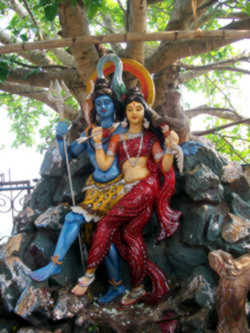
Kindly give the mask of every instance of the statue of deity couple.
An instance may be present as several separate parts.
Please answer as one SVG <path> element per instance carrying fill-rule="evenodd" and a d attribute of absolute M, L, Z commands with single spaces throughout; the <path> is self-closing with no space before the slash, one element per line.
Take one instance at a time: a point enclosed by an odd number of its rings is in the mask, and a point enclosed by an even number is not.
<path fill-rule="evenodd" d="M 87 180 L 85 186 L 85 196 L 82 202 L 72 207 L 72 211 L 66 215 L 53 255 L 49 264 L 30 273 L 31 278 L 37 281 L 43 281 L 55 274 L 60 273 L 64 257 L 72 244 L 77 238 L 81 225 L 91 222 L 96 222 L 96 227 L 88 255 L 86 272 L 78 281 L 77 285 L 72 289 L 72 293 L 79 296 L 84 295 L 95 278 L 95 271 L 104 259 L 110 286 L 106 294 L 98 298 L 98 303 L 105 303 L 113 301 L 117 296 L 122 296 L 121 305 L 132 305 L 139 301 L 154 303 L 158 302 L 169 290 L 168 280 L 160 268 L 148 258 L 146 247 L 143 237 L 143 229 L 150 219 L 155 208 L 157 212 L 160 229 L 158 241 L 170 236 L 177 230 L 181 213 L 170 208 L 170 201 L 175 189 L 175 174 L 173 168 L 174 153 L 179 152 L 178 145 L 178 135 L 150 108 L 154 101 L 154 86 L 151 76 L 143 66 L 135 61 L 128 59 L 121 59 L 114 55 L 106 55 L 99 60 L 96 71 L 92 76 L 93 80 L 87 86 L 87 98 L 85 104 L 85 117 L 89 125 L 79 138 L 67 148 L 69 159 L 77 158 L 82 151 L 87 151 L 94 170 Z M 121 278 L 119 263 L 119 255 L 127 262 L 130 268 L 131 290 L 125 293 L 125 287 Z M 141 88 L 126 89 L 122 79 L 122 74 L 125 69 L 138 76 Z M 65 122 L 59 122 L 56 131 L 56 136 L 61 157 L 65 160 L 65 152 L 63 148 L 63 137 L 69 131 Z M 145 290 L 143 282 L 147 275 L 153 284 L 151 293 Z M 112 82 L 104 76 L 114 72 Z M 160 173 L 164 176 L 164 180 L 160 182 Z"/>

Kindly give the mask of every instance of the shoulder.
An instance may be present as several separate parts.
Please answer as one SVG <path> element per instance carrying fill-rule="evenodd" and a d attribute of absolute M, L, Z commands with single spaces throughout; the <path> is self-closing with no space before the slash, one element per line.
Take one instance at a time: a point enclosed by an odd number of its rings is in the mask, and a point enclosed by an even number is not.
<path fill-rule="evenodd" d="M 119 125 L 115 131 L 114 133 L 119 134 L 127 132 L 127 128 L 125 128 L 120 125 Z"/>

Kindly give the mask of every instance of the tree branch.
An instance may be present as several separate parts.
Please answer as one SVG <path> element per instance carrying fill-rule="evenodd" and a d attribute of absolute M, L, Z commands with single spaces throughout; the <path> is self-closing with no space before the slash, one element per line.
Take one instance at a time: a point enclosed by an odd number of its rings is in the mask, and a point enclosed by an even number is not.
<path fill-rule="evenodd" d="M 246 54 L 248 55 L 241 55 L 224 61 L 220 61 L 212 64 L 208 64 L 203 66 L 192 66 L 181 63 L 179 65 L 180 67 L 190 71 L 184 73 L 180 73 L 179 77 L 181 83 L 184 83 L 194 78 L 204 74 L 212 70 L 229 70 L 243 72 L 247 74 L 249 74 L 248 71 L 243 69 L 225 66 L 226 65 L 232 65 L 238 62 L 249 62 L 250 58 L 250 54 Z"/>
<path fill-rule="evenodd" d="M 43 39 L 42 33 L 40 31 L 39 27 L 33 14 L 29 7 L 29 6 L 26 0 L 23 0 L 25 8 L 26 8 L 27 12 L 28 12 L 31 19 L 35 27 L 37 28 L 38 34 L 41 40 L 42 39 Z"/>
<path fill-rule="evenodd" d="M 106 29 L 106 31 L 112 34 L 119 33 L 119 32 L 115 30 L 112 26 L 112 20 L 113 22 L 111 15 L 106 14 L 105 16 L 102 12 L 101 14 L 101 18 L 102 17 L 103 24 L 100 22 L 98 22 L 99 25 L 105 29 Z M 115 53 L 118 54 L 123 51 L 123 50 L 119 44 L 112 44 L 112 48 Z"/>
<path fill-rule="evenodd" d="M 9 74 L 7 80 L 7 82 L 22 84 L 29 84 L 35 87 L 49 87 L 51 80 L 56 80 L 62 81 L 62 80 L 66 83 L 71 81 L 71 86 L 79 86 L 83 87 L 82 83 L 78 79 L 76 70 L 68 69 L 62 70 L 60 69 L 56 70 L 56 69 L 48 71 L 39 71 L 27 69 L 22 68 L 22 69 L 19 68 L 14 70 L 9 69 Z"/>
<path fill-rule="evenodd" d="M 244 74 L 250 75 L 250 71 L 249 70 L 241 69 L 243 68 L 234 67 L 224 66 L 223 68 L 223 66 L 216 69 L 217 70 L 221 70 L 225 71 L 224 70 L 236 72 Z"/>
<path fill-rule="evenodd" d="M 233 146 L 225 137 L 225 136 L 222 135 L 218 133 L 219 137 L 220 137 L 224 140 L 226 144 L 230 146 L 231 149 L 237 157 L 245 163 L 247 163 L 247 162 L 236 150 Z"/>
<path fill-rule="evenodd" d="M 211 80 L 207 74 L 206 73 L 206 78 L 211 84 L 212 85 L 218 90 L 220 91 L 220 92 L 224 97 L 227 102 L 231 108 L 232 109 L 233 109 L 236 114 L 237 114 L 236 110 L 233 105 L 230 99 L 223 89 L 217 85 L 214 81 Z"/>
<path fill-rule="evenodd" d="M 68 38 L 30 43 L 22 43 L 12 44 L 0 47 L 0 54 L 4 54 L 16 52 L 40 49 L 51 49 L 65 47 L 82 47 L 82 45 L 93 44 L 118 43 L 126 43 L 130 41 L 156 41 L 163 40 L 174 41 L 173 43 L 180 42 L 174 48 L 179 48 L 182 42 L 186 46 L 192 42 L 192 40 L 199 45 L 201 43 L 201 47 L 204 52 L 209 50 L 202 43 L 210 44 L 217 41 L 224 44 L 228 44 L 229 42 L 236 41 L 243 39 L 250 38 L 250 29 L 248 30 L 225 30 L 203 31 L 174 31 L 151 33 L 138 33 L 116 34 L 92 36 L 83 36 L 83 35 L 72 38 Z M 186 50 L 179 50 L 179 51 L 175 58 L 182 58 L 191 55 L 190 49 L 185 56 L 181 56 L 181 52 Z M 170 56 L 172 51 L 170 46 Z M 249 23 L 250 25 L 250 18 Z"/>
<path fill-rule="evenodd" d="M 41 70 L 39 71 L 35 69 L 34 70 L 19 68 L 15 70 L 10 69 L 8 77 L 6 83 L 10 83 L 21 84 L 27 85 L 28 84 L 34 87 L 40 87 L 49 88 L 50 82 L 55 80 L 64 81 L 70 91 L 77 101 L 81 104 L 85 96 L 84 91 L 85 87 L 79 77 L 76 69 L 72 68 L 68 68 L 62 69 L 58 68 L 50 69 L 49 71 Z"/>
<path fill-rule="evenodd" d="M 167 31 L 176 30 L 190 30 L 190 26 L 191 24 L 194 20 L 194 15 L 192 5 L 193 1 L 191 0 L 185 0 L 181 1 L 174 1 L 174 6 L 169 22 L 168 22 L 165 30 Z M 204 2 L 204 0 L 197 0 L 196 16 L 196 20 L 197 22 L 197 18 L 201 15 L 200 7 Z"/>
<path fill-rule="evenodd" d="M 25 52 L 21 49 L 16 52 L 20 55 L 20 56 L 26 59 L 32 63 L 38 65 L 47 65 L 51 64 L 50 60 L 47 58 L 43 52 L 36 50 Z M 11 43 L 11 36 L 8 30 L 0 30 L 0 42 L 6 45 L 2 47 L 8 47 L 8 45 L 14 45 L 12 44 Z M 19 43 L 20 46 L 22 43 L 21 39 L 17 39 Z"/>
<path fill-rule="evenodd" d="M 58 48 L 54 49 L 50 51 L 62 62 L 64 66 L 71 67 L 76 67 L 76 65 L 74 59 L 71 54 L 69 54 L 66 50 Z"/>
<path fill-rule="evenodd" d="M 191 56 L 197 55 L 202 53 L 206 53 L 219 48 L 226 45 L 237 41 L 241 39 L 233 35 L 233 31 L 237 32 L 238 29 L 250 29 L 250 18 L 247 19 L 233 23 L 224 28 L 229 28 L 232 33 L 231 36 L 219 38 L 215 36 L 210 35 L 211 39 L 201 38 L 197 39 L 196 37 L 192 39 L 187 37 L 188 40 L 178 41 L 178 37 L 175 41 L 167 43 L 158 48 L 158 50 L 151 57 L 146 60 L 146 67 L 153 73 L 158 72 L 167 66 L 174 63 L 176 60 Z M 221 29 L 216 32 L 222 32 L 226 30 Z M 199 31 L 202 37 L 203 32 Z M 204 31 L 204 33 L 208 33 L 208 31 Z"/>
<path fill-rule="evenodd" d="M 0 84 L 0 88 L 1 90 L 11 94 L 15 94 L 24 97 L 32 98 L 45 104 L 55 111 L 56 112 L 57 112 L 57 108 L 55 104 L 48 99 L 48 94 L 47 90 L 43 89 L 35 88 L 31 86 L 25 85 L 10 84 L 5 82 L 4 84 Z M 74 120 L 78 113 L 78 111 L 70 107 L 69 105 L 65 104 L 64 107 L 65 113 L 65 117 L 70 120 Z"/>
<path fill-rule="evenodd" d="M 30 9 L 26 0 L 23 0 L 24 4 L 24 6 L 21 5 L 18 1 L 14 0 L 10 0 L 7 4 L 11 8 L 14 10 L 21 20 L 29 16 L 31 17 L 32 22 L 36 27 L 39 35 L 42 40 L 43 38 L 38 25 Z M 37 51 L 29 52 L 29 54 L 21 52 L 18 54 L 24 58 L 35 64 L 40 65 L 47 64 L 47 65 L 51 63 L 51 60 L 48 58 L 46 56 L 43 52 L 39 51 L 35 50 Z M 5 44 L 7 44 L 11 43 L 11 38 L 9 34 L 8 36 L 8 31 L 5 31 L 5 38 L 0 40 Z M 22 42 L 23 41 L 19 38 L 16 39 L 20 42 Z"/>
<path fill-rule="evenodd" d="M 89 33 L 88 20 L 86 15 L 84 6 L 82 1 L 78 0 L 74 7 L 71 0 L 66 0 L 61 2 L 59 8 L 59 17 L 62 29 L 61 34 L 64 37 L 69 37 L 73 42 L 76 38 L 76 36 L 81 36 L 88 37 Z M 98 54 L 96 49 L 94 45 L 88 44 L 82 44 L 80 48 L 74 41 L 70 46 L 71 46 L 71 52 L 76 62 L 77 69 L 80 76 L 84 84 L 86 84 L 90 76 L 95 69 L 96 64 L 98 60 Z"/>
<path fill-rule="evenodd" d="M 27 0 L 23 0 L 25 8 L 21 7 L 23 10 L 16 11 L 18 15 L 21 19 L 29 15 L 30 16 L 33 23 L 36 27 L 40 38 L 42 40 L 48 40 L 43 34 L 40 30 L 37 22 L 33 14 L 28 5 Z M 52 51 L 61 62 L 65 65 L 69 67 L 74 66 L 74 60 L 72 56 L 65 51 L 61 49 L 54 49 Z M 39 62 L 41 57 L 45 57 L 45 55 L 41 53 L 39 53 L 40 55 L 39 60 L 34 62 L 34 55 L 31 57 L 27 57 L 27 53 L 25 54 L 19 54 L 21 55 L 25 58 L 34 63 L 39 65 Z M 46 57 L 48 64 L 52 62 L 47 58 Z M 38 53 L 36 50 L 36 59 L 38 55 Z M 22 41 L 19 38 L 20 42 Z M 27 12 L 24 11 L 26 10 Z"/>
<path fill-rule="evenodd" d="M 10 1 L 3 0 L 4 3 L 9 7 L 15 11 L 19 17 L 23 19 L 27 16 L 28 16 L 28 14 L 25 8 L 26 7 L 24 7 L 16 0 L 8 0 Z"/>
<path fill-rule="evenodd" d="M 120 0 L 117 0 L 117 2 L 125 17 L 126 13 L 126 10 L 123 6 Z"/>
<path fill-rule="evenodd" d="M 240 116 L 234 111 L 234 110 L 226 108 L 216 108 L 210 107 L 206 105 L 203 105 L 192 109 L 186 110 L 185 111 L 185 115 L 190 119 L 191 119 L 197 116 L 205 114 L 212 116 L 213 116 L 224 119 L 235 121 L 241 120 L 244 118 Z"/>
<path fill-rule="evenodd" d="M 209 134 L 214 133 L 223 129 L 238 125 L 239 124 L 245 124 L 249 125 L 250 123 L 250 118 L 246 118 L 248 119 L 245 119 L 233 122 L 232 123 L 220 126 L 207 130 L 201 131 L 194 131 L 190 134 L 198 136 L 203 136 Z"/>
<path fill-rule="evenodd" d="M 149 0 L 147 1 L 148 5 L 151 5 L 156 4 L 160 2 L 161 3 L 162 3 L 166 0 Z"/>
<path fill-rule="evenodd" d="M 217 18 L 220 19 L 244 19 L 248 18 L 248 14 L 245 12 L 234 12 L 228 13 L 224 11 L 222 11 L 221 14 L 219 14 Z"/>
<path fill-rule="evenodd" d="M 224 137 L 233 139 L 245 142 L 250 142 L 250 139 L 245 138 L 244 140 L 242 137 L 240 137 L 227 135 L 223 135 Z"/>
<path fill-rule="evenodd" d="M 66 69 L 67 67 L 59 65 L 54 65 L 42 66 L 38 66 L 30 65 L 20 62 L 22 61 L 12 60 L 12 63 L 16 64 L 23 67 L 23 68 L 36 69 Z"/>

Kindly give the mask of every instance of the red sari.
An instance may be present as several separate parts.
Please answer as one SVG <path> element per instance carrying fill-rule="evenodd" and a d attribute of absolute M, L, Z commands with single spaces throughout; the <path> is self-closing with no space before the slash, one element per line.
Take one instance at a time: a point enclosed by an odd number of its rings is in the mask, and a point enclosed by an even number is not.
<path fill-rule="evenodd" d="M 112 241 L 114 243 L 123 259 L 127 261 L 130 267 L 131 273 L 131 283 L 133 288 L 140 286 L 147 274 L 152 282 L 152 293 L 149 302 L 157 302 L 160 298 L 166 294 L 169 289 L 168 282 L 164 274 L 159 267 L 149 260 L 147 256 L 146 248 L 143 237 L 143 230 L 146 224 L 152 216 L 154 205 L 157 204 L 157 210 L 161 228 L 159 240 L 171 235 L 178 229 L 180 212 L 171 210 L 169 206 L 170 199 L 175 189 L 175 176 L 172 168 L 165 176 L 165 181 L 161 190 L 158 178 L 158 167 L 152 160 L 152 145 L 156 142 L 156 138 L 149 130 L 143 133 L 143 142 L 140 157 L 145 156 L 149 157 L 147 166 L 150 171 L 150 175 L 140 181 L 122 198 L 118 202 L 99 222 L 95 233 L 93 239 L 87 262 L 88 269 L 97 267 L 106 255 Z M 138 151 L 140 139 L 138 137 L 126 141 L 127 149 L 130 157 L 135 157 Z M 119 141 L 117 154 L 120 162 L 122 163 L 126 161 L 126 153 L 123 145 Z"/>

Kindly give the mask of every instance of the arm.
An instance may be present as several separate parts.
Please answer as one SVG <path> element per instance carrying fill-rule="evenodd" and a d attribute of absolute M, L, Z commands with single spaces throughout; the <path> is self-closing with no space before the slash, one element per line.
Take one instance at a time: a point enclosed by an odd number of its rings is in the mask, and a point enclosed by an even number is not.
<path fill-rule="evenodd" d="M 169 154 L 165 153 L 163 158 L 162 161 L 162 169 L 164 172 L 168 172 L 172 166 L 173 164 L 173 154 Z"/>
<path fill-rule="evenodd" d="M 56 128 L 56 136 L 59 152 L 63 160 L 65 160 L 66 159 L 64 146 L 64 142 L 63 138 L 68 132 L 68 126 L 66 122 L 65 122 L 59 121 Z M 77 141 L 74 141 L 70 146 L 66 146 L 66 147 L 68 154 L 69 160 L 70 160 L 79 156 L 82 151 L 86 149 L 86 144 L 78 144 Z M 80 136 L 85 136 L 85 133 L 84 133 Z"/>
<path fill-rule="evenodd" d="M 172 166 L 173 164 L 174 157 L 173 156 L 173 152 L 172 148 L 179 143 L 179 138 L 176 132 L 172 130 L 172 131 L 165 133 L 164 132 L 165 140 L 165 152 L 164 156 L 162 160 L 162 169 L 164 172 L 168 172 Z"/>
<path fill-rule="evenodd" d="M 154 158 L 154 159 L 157 163 L 161 162 L 161 168 L 163 172 L 168 172 L 172 166 L 173 164 L 174 159 L 172 149 L 173 144 L 178 144 L 179 140 L 178 135 L 173 131 L 169 132 L 165 132 L 164 134 L 165 138 L 165 152 L 163 152 L 158 141 L 153 144 L 152 150 Z"/>
<path fill-rule="evenodd" d="M 115 139 L 117 138 L 117 135 L 113 136 L 110 142 L 108 149 L 107 154 L 105 153 L 103 148 L 102 143 L 103 132 L 101 127 L 95 127 L 92 132 L 95 145 L 96 153 L 96 160 L 99 167 L 102 171 L 105 171 L 109 169 L 112 165 L 114 161 L 114 153 L 116 149 L 117 144 Z"/>

